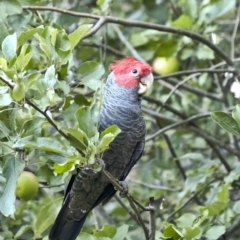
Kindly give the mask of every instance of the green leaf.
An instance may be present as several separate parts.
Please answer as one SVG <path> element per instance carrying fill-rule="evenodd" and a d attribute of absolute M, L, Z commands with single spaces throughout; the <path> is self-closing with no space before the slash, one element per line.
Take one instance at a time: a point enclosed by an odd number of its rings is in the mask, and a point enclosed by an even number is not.
<path fill-rule="evenodd" d="M 196 191 L 199 184 L 203 184 L 205 183 L 208 176 L 206 175 L 208 174 L 200 173 L 198 174 L 196 174 L 188 176 L 185 182 L 185 186 L 184 188 L 186 192 L 194 192 Z"/>
<path fill-rule="evenodd" d="M 44 30 L 43 29 L 40 25 L 40 27 L 31 29 L 21 33 L 18 38 L 18 46 L 21 46 L 22 45 L 29 39 L 37 33 L 41 34 L 40 33 Z"/>
<path fill-rule="evenodd" d="M 63 95 L 67 95 L 70 91 L 70 87 L 69 84 L 65 81 L 58 81 L 58 79 L 54 87 L 56 88 L 54 89 L 58 89 L 60 90 L 65 94 Z"/>
<path fill-rule="evenodd" d="M 7 159 L 7 160 L 4 166 L 2 175 L 6 180 L 6 185 L 2 195 L 1 194 L 0 201 L 0 212 L 5 216 L 13 216 L 15 209 L 15 199 L 16 199 L 15 195 L 16 183 L 20 174 L 24 168 L 25 165 L 23 160 L 18 156 L 20 155 L 14 155 Z"/>
<path fill-rule="evenodd" d="M 53 65 L 51 65 L 47 70 L 44 77 L 44 83 L 45 83 L 47 88 L 53 88 L 57 81 L 57 79 L 55 75 L 56 74 L 55 70 L 55 66 Z"/>
<path fill-rule="evenodd" d="M 102 12 L 106 12 L 109 8 L 110 4 L 111 4 L 112 0 L 97 0 L 97 4 L 102 11 Z"/>
<path fill-rule="evenodd" d="M 87 240 L 97 240 L 97 238 L 90 234 L 88 233 L 82 232 L 78 235 L 80 236 L 76 239 L 79 240 L 84 240 L 82 239 Z"/>
<path fill-rule="evenodd" d="M 191 227 L 193 222 L 196 218 L 197 217 L 193 214 L 189 213 L 186 213 L 184 214 L 180 217 L 177 219 L 176 220 L 177 226 L 180 228 L 186 228 Z"/>
<path fill-rule="evenodd" d="M 188 16 L 183 14 L 184 15 L 182 15 L 177 19 L 173 22 L 172 21 L 171 25 L 178 28 L 187 29 L 191 29 L 191 28 L 193 24 L 193 20 L 192 18 Z"/>
<path fill-rule="evenodd" d="M 233 183 L 233 182 L 238 180 L 240 175 L 236 171 L 232 171 L 225 177 L 224 178 L 224 182 L 227 183 Z"/>
<path fill-rule="evenodd" d="M 207 210 L 202 211 L 202 214 L 197 217 L 193 222 L 192 227 L 197 227 L 201 226 L 205 221 L 206 223 L 206 221 L 209 217 L 209 211 Z"/>
<path fill-rule="evenodd" d="M 12 99 L 9 93 L 4 93 L 6 94 L 0 94 L 0 107 L 6 106 L 10 106 L 9 105 L 12 101 Z"/>
<path fill-rule="evenodd" d="M 125 225 L 125 224 L 117 228 L 117 231 L 115 235 L 112 239 L 113 240 L 122 240 L 127 236 L 129 228 L 129 225 Z"/>
<path fill-rule="evenodd" d="M 69 171 L 73 171 L 75 169 L 75 165 L 78 164 L 74 161 L 70 161 L 64 164 L 54 164 L 53 168 L 55 173 L 60 174 L 62 174 Z"/>
<path fill-rule="evenodd" d="M 104 66 L 96 62 L 91 61 L 87 61 L 80 65 L 77 71 L 80 75 L 81 83 L 95 91 L 102 86 L 102 81 L 98 80 L 102 77 L 105 72 Z"/>
<path fill-rule="evenodd" d="M 67 157 L 65 153 L 59 154 L 55 154 L 50 152 L 46 152 L 48 153 L 45 153 L 45 155 L 48 159 L 53 161 L 55 163 L 59 164 L 63 164 L 67 162 Z"/>
<path fill-rule="evenodd" d="M 64 102 L 61 108 L 63 111 L 67 109 L 71 106 L 72 97 L 68 96 L 64 98 Z"/>
<path fill-rule="evenodd" d="M 224 226 L 215 226 L 211 227 L 210 229 L 208 229 L 204 235 L 207 239 L 212 240 L 216 240 L 225 233 L 226 229 L 226 227 Z"/>
<path fill-rule="evenodd" d="M 223 184 L 221 187 L 221 188 L 217 195 L 218 200 L 222 202 L 223 203 L 228 203 L 229 201 L 229 185 L 227 184 Z"/>
<path fill-rule="evenodd" d="M 232 112 L 232 116 L 237 123 L 238 123 L 238 124 L 240 128 L 240 104 L 239 104 L 237 105 L 236 105 Z"/>
<path fill-rule="evenodd" d="M 58 54 L 60 56 L 61 60 L 60 59 L 61 65 L 62 65 L 66 64 L 69 59 L 71 55 L 71 44 L 67 35 L 65 31 L 66 30 L 59 30 L 56 35 L 56 39 L 55 44 L 52 44 L 55 46 L 55 50 Z"/>
<path fill-rule="evenodd" d="M 178 160 L 189 160 L 187 159 L 194 160 L 200 160 L 200 161 L 204 159 L 203 155 L 200 153 L 187 153 L 182 156 L 178 158 L 180 159 Z"/>
<path fill-rule="evenodd" d="M 217 215 L 226 208 L 227 204 L 223 202 L 219 201 L 217 201 L 213 203 L 205 206 L 203 207 L 199 207 L 200 212 L 202 212 L 206 210 L 208 210 L 209 214 L 209 216 L 215 216 Z"/>
<path fill-rule="evenodd" d="M 0 44 L 2 45 L 3 40 L 9 35 L 7 28 L 4 22 L 0 19 Z M 1 2 L 0 4 L 1 6 Z"/>
<path fill-rule="evenodd" d="M 77 105 L 82 106 L 83 105 L 88 106 L 92 103 L 89 101 L 88 100 L 85 96 L 79 94 L 79 95 L 74 96 L 74 101 Z"/>
<path fill-rule="evenodd" d="M 206 4 L 201 10 L 199 19 L 200 23 L 204 22 L 209 23 L 218 18 L 222 16 L 231 10 L 235 8 L 236 2 L 235 0 L 230 0 L 232 1 L 226 0 L 217 0 L 213 1 L 209 1 L 209 4 Z"/>
<path fill-rule="evenodd" d="M 4 133 L 5 136 L 9 135 L 11 132 L 4 123 L 0 120 L 0 131 Z"/>
<path fill-rule="evenodd" d="M 34 136 L 30 136 L 28 137 L 22 138 L 17 141 L 12 147 L 15 148 L 24 148 L 37 149 L 49 152 L 58 153 L 60 154 L 64 152 L 64 150 L 61 144 L 57 141 L 51 138 L 39 137 L 35 138 Z"/>
<path fill-rule="evenodd" d="M 23 83 L 18 83 L 20 84 L 16 84 L 13 89 L 12 94 L 12 98 L 16 101 L 21 101 L 25 96 L 25 87 Z"/>
<path fill-rule="evenodd" d="M 80 41 L 91 29 L 93 25 L 91 24 L 84 24 L 82 25 L 81 25 L 73 32 L 68 35 L 69 41 L 70 39 L 71 47 L 71 51 Z"/>
<path fill-rule="evenodd" d="M 163 233 L 164 237 L 169 238 L 173 240 L 180 240 L 183 235 L 174 225 L 166 222 L 164 224 L 165 229 L 164 227 L 164 231 Z"/>
<path fill-rule="evenodd" d="M 14 237 L 16 239 L 22 239 L 20 237 L 25 233 L 30 230 L 32 230 L 32 226 L 30 225 L 25 225 L 21 226 L 17 232 Z"/>
<path fill-rule="evenodd" d="M 191 240 L 196 238 L 194 237 L 197 237 L 200 233 L 201 232 L 200 228 L 196 227 L 190 227 L 188 228 L 184 228 L 182 231 L 184 238 L 184 240 Z"/>
<path fill-rule="evenodd" d="M 93 229 L 93 235 L 99 238 L 102 237 L 108 237 L 112 239 L 116 233 L 117 231 L 115 226 L 106 224 L 101 228 L 103 229 Z"/>
<path fill-rule="evenodd" d="M 136 33 L 132 33 L 131 36 L 130 40 L 132 45 L 135 47 L 139 47 L 144 45 L 148 43 L 149 39 L 147 35 L 143 34 L 143 32 L 138 32 Z"/>
<path fill-rule="evenodd" d="M 109 148 L 109 145 L 121 131 L 119 127 L 116 125 L 112 125 L 107 128 L 101 133 L 101 137 L 99 145 L 99 151 L 102 152 Z"/>
<path fill-rule="evenodd" d="M 2 176 L 0 176 L 0 196 L 1 196 L 5 188 L 6 184 L 6 179 Z M 0 172 L 2 175 L 2 168 Z"/>
<path fill-rule="evenodd" d="M 228 114 L 224 112 L 213 112 L 211 116 L 214 121 L 216 122 L 223 128 L 227 131 L 235 135 L 240 135 L 240 128 L 236 120 Z"/>
<path fill-rule="evenodd" d="M 88 155 L 86 156 L 87 158 L 87 163 L 90 164 L 94 164 L 95 162 L 97 150 L 95 145 L 94 144 L 90 144 L 92 145 L 89 145 L 88 150 Z"/>
<path fill-rule="evenodd" d="M 6 93 L 9 89 L 9 87 L 7 86 L 0 86 L 0 94 L 2 94 Z"/>
<path fill-rule="evenodd" d="M 26 137 L 32 135 L 40 135 L 40 134 L 42 130 L 42 125 L 47 122 L 45 118 L 39 117 L 35 117 L 29 116 L 28 112 L 25 116 L 23 114 L 23 122 L 21 126 L 21 137 Z"/>
<path fill-rule="evenodd" d="M 67 133 L 68 136 L 71 144 L 74 147 L 81 150 L 82 151 L 86 151 L 86 150 L 88 146 L 88 141 L 89 141 L 87 136 L 85 132 L 84 133 L 81 129 L 71 128 L 63 128 L 62 130 Z"/>
<path fill-rule="evenodd" d="M 16 14 L 20 14 L 22 12 L 22 8 L 20 3 L 16 0 L 1 0 L 0 3 L 0 18 L 3 19 L 7 16 Z"/>
<path fill-rule="evenodd" d="M 16 56 L 17 44 L 17 38 L 16 33 L 13 34 L 8 36 L 3 40 L 2 45 L 2 50 L 3 54 L 7 60 L 11 60 L 12 59 Z"/>
<path fill-rule="evenodd" d="M 94 100 L 91 106 L 85 106 L 81 107 L 76 111 L 75 116 L 78 122 L 79 128 L 79 129 L 83 131 L 87 134 L 88 138 L 91 138 L 95 136 L 98 131 L 97 130 L 97 126 L 99 117 L 100 105 L 100 100 L 98 94 L 100 93 L 96 92 L 94 96 Z"/>
<path fill-rule="evenodd" d="M 36 217 L 36 221 L 34 225 L 35 235 L 36 238 L 41 238 L 43 233 L 45 232 L 50 225 L 52 225 L 58 213 L 58 208 L 56 208 L 56 204 L 58 206 L 59 204 L 59 207 L 63 199 L 59 198 L 55 199 L 51 198 L 44 198 L 43 201 L 40 205 L 39 203 L 38 211 Z"/>
<path fill-rule="evenodd" d="M 235 202 L 233 206 L 233 210 L 236 214 L 240 214 L 240 201 L 236 201 L 238 202 Z"/>
<path fill-rule="evenodd" d="M 21 71 L 22 72 L 27 66 L 32 58 L 32 52 L 29 52 L 25 54 L 21 54 L 17 59 L 16 64 L 17 62 L 18 71 Z M 26 46 L 25 44 L 24 46 Z"/>
<path fill-rule="evenodd" d="M 196 52 L 196 57 L 200 60 L 213 59 L 215 58 L 213 50 L 208 47 L 205 45 L 199 45 L 199 46 Z"/>
<path fill-rule="evenodd" d="M 190 16 L 192 17 L 190 18 L 196 19 L 198 16 L 198 8 L 197 1 L 195 0 L 185 0 L 187 1 L 183 2 L 183 6 L 182 6 L 185 11 L 186 14 Z"/>
<path fill-rule="evenodd" d="M 207 210 L 209 214 L 209 216 L 215 216 L 217 215 L 226 208 L 229 201 L 229 192 L 228 188 L 229 188 L 228 184 L 223 184 L 221 187 L 220 191 L 217 194 L 217 200 L 214 202 L 205 206 L 201 207 L 199 207 L 201 213 L 202 212 Z"/>

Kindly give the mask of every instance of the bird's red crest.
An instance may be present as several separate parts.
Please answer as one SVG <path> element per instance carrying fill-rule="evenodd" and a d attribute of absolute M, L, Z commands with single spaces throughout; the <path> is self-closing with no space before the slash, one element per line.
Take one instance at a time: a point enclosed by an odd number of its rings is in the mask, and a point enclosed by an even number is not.
<path fill-rule="evenodd" d="M 152 72 L 152 68 L 147 64 L 134 59 L 133 57 L 127 57 L 123 59 L 116 61 L 110 65 L 109 70 L 114 73 L 115 78 L 116 78 L 115 82 L 121 86 L 130 87 L 134 87 L 138 86 L 138 78 L 135 76 L 130 74 L 133 69 L 137 69 L 139 73 L 138 77 L 146 76 Z"/>

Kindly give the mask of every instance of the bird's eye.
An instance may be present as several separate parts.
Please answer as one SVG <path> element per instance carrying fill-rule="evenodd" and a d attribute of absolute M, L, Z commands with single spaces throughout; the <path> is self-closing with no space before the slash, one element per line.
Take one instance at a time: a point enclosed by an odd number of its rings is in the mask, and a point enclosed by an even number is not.
<path fill-rule="evenodd" d="M 135 75 L 139 74 L 138 73 L 138 70 L 136 69 L 132 69 L 132 73 Z"/>

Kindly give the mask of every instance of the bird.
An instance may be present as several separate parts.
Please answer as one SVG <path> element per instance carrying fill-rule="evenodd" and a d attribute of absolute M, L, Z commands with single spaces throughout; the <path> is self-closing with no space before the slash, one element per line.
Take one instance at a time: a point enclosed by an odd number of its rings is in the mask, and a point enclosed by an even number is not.
<path fill-rule="evenodd" d="M 116 125 L 122 130 L 110 144 L 108 149 L 103 152 L 102 159 L 104 165 L 104 169 L 114 177 L 117 181 L 124 182 L 129 173 L 133 167 L 138 161 L 142 155 L 144 149 L 146 128 L 141 108 L 141 101 L 142 97 L 149 89 L 153 83 L 152 67 L 146 63 L 135 59 L 129 56 L 122 59 L 114 61 L 109 67 L 110 72 L 103 90 L 102 104 L 98 124 L 98 130 L 100 133 L 108 127 L 112 125 Z M 84 167 L 77 168 L 77 173 L 72 176 L 66 188 L 63 203 L 59 213 L 50 231 L 49 240 L 73 240 L 77 238 L 89 213 L 94 208 L 101 203 L 105 204 L 114 196 L 117 191 L 101 171 L 96 172 L 90 167 Z"/>

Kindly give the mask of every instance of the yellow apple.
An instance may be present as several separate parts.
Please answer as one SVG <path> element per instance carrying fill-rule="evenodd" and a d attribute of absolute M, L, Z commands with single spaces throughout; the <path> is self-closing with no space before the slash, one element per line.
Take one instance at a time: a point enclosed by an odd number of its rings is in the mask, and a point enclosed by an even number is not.
<path fill-rule="evenodd" d="M 163 57 L 156 57 L 153 62 L 153 69 L 155 72 L 159 74 L 164 75 L 170 74 L 175 72 L 178 71 L 179 67 L 179 63 L 177 59 L 178 58 L 172 57 L 167 57 L 169 58 Z"/>
<path fill-rule="evenodd" d="M 23 201 L 27 201 L 34 198 L 36 195 L 37 194 L 39 185 L 38 184 L 38 180 L 36 176 L 32 173 L 27 171 L 23 171 L 20 175 L 17 182 L 16 187 L 15 193 L 18 198 Z"/>

